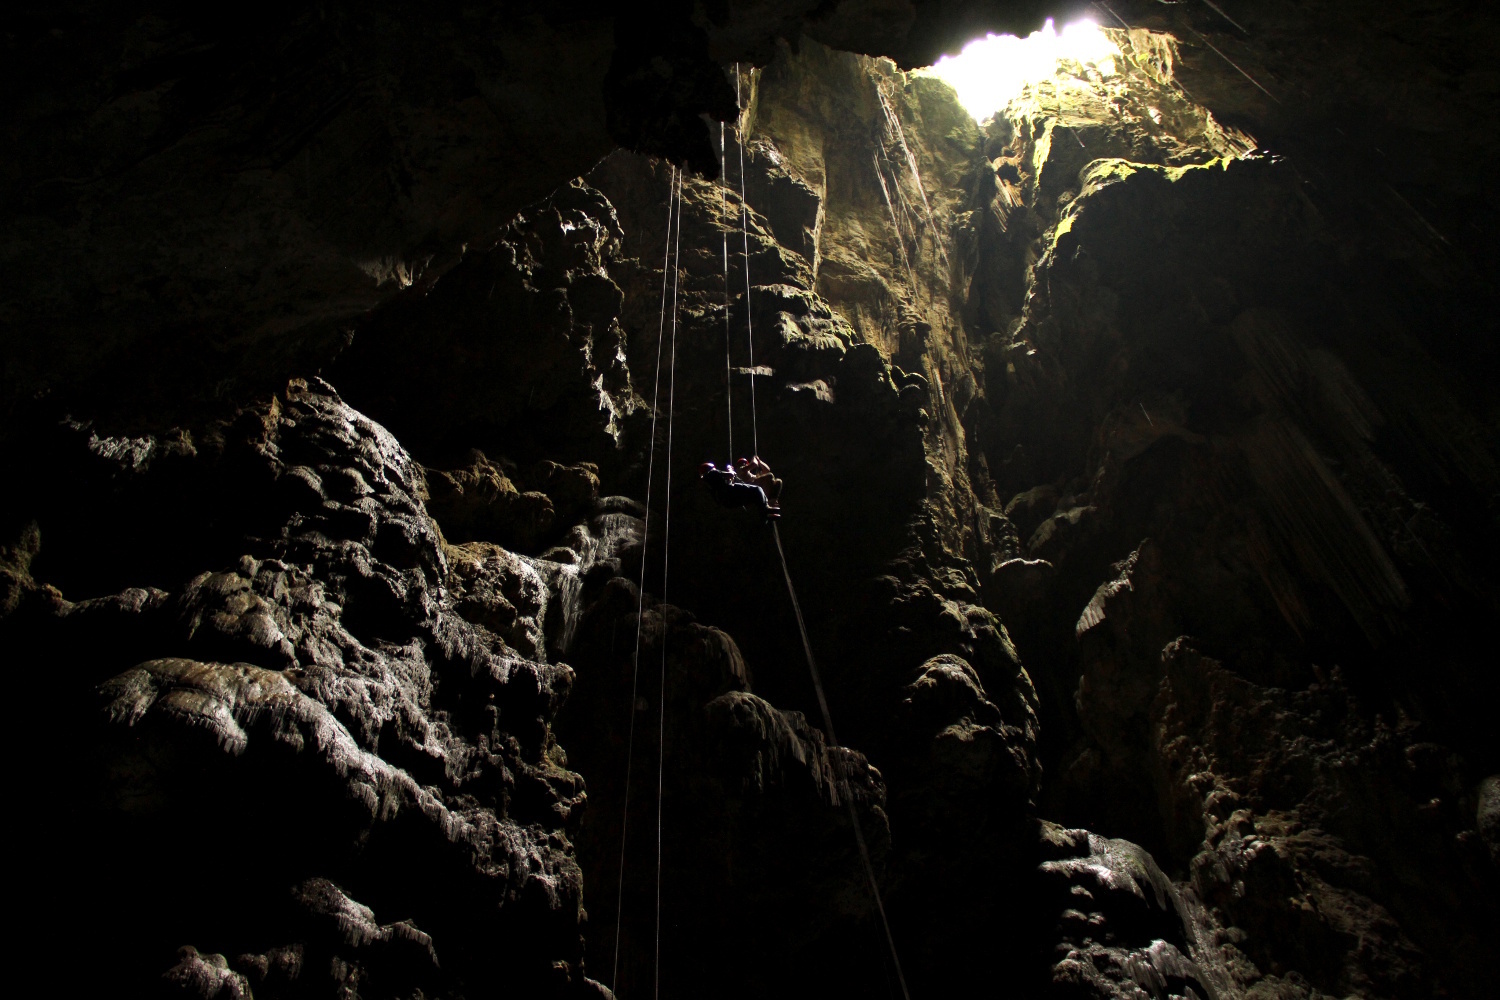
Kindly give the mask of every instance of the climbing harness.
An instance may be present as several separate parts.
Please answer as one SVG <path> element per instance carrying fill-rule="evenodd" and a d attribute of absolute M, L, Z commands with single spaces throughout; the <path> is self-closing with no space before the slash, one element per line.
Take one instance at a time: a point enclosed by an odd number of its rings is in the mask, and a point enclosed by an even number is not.
<path fill-rule="evenodd" d="M 632 665 L 632 682 L 627 747 L 627 763 L 621 833 L 619 871 L 617 887 L 617 906 L 611 990 L 616 986 L 618 979 L 624 892 L 624 880 L 628 818 L 629 794 L 633 765 L 633 756 L 645 579 L 649 541 L 650 507 L 652 493 L 662 345 L 665 336 L 666 296 L 668 268 L 671 263 L 674 199 L 680 240 L 681 216 L 680 175 L 673 165 L 668 187 L 668 211 L 663 270 L 663 278 L 652 404 L 651 436 L 648 457 L 645 514 L 642 537 L 642 560 L 638 593 L 637 625 Z M 674 351 L 675 347 L 675 319 L 674 315 Z"/>
<path fill-rule="evenodd" d="M 723 507 L 734 509 L 756 509 L 762 512 L 767 522 L 779 519 L 780 513 L 779 505 L 766 488 L 759 482 L 743 476 L 735 469 L 731 467 L 720 469 L 712 462 L 703 462 L 698 471 L 700 481 L 704 484 L 713 499 Z"/>

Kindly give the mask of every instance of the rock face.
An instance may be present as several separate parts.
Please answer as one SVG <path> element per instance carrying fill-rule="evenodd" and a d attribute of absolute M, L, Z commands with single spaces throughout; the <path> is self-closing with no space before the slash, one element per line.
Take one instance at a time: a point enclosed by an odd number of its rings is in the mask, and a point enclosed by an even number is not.
<path fill-rule="evenodd" d="M 416 13 L 401 4 L 287 0 L 270 8 L 200 11 L 168 3 L 92 3 L 70 0 L 17 13 L 3 41 L 3 89 L 14 96 L 0 120 L 6 144 L 27 154 L 6 159 L 0 217 L 0 323 L 4 324 L 0 406 L 7 415 L 38 395 L 83 399 L 123 420 L 180 420 L 198 404 L 272 388 L 279 374 L 324 364 L 362 314 L 406 288 L 429 285 L 473 248 L 490 245 L 512 215 L 621 145 L 690 161 L 708 177 L 717 169 L 703 113 L 725 121 L 735 113 L 721 65 L 768 56 L 777 39 L 809 32 L 845 47 L 923 65 L 963 42 L 971 26 L 1028 30 L 1042 18 L 1036 3 L 975 2 L 953 12 L 940 4 L 859 0 L 705 5 L 676 1 L 628 11 L 600 2 L 446 5 Z M 181 354 L 187 386 L 162 375 L 157 358 Z"/>
<path fill-rule="evenodd" d="M 923 62 L 992 5 L 846 3 L 675 7 L 628 24 L 611 10 L 410 26 L 384 10 L 311 10 L 238 38 L 229 23 L 120 16 L 133 45 L 100 111 L 97 51 L 70 54 L 71 104 L 23 106 L 19 134 L 56 138 L 103 172 L 55 194 L 28 173 L 9 251 L 32 304 L 59 347 L 7 346 L 0 639 L 16 678 L 10 748 L 36 820 L 24 825 L 26 949 L 88 991 L 211 997 L 896 996 L 895 950 L 912 997 L 990 993 L 1144 999 L 1487 996 L 1486 942 L 1500 929 L 1500 794 L 1485 629 L 1499 611 L 1500 488 L 1483 249 L 1455 225 L 1454 198 L 1475 197 L 1472 167 L 1402 151 L 1403 180 L 1326 147 L 1326 117 L 1395 101 L 1353 68 L 1306 103 L 1277 100 L 1332 75 L 1285 21 L 1120 1 L 1115 73 L 1067 64 L 980 126 L 939 81 L 872 55 Z M 754 514 L 719 508 L 695 478 L 698 463 L 759 452 L 786 482 L 776 534 Z M 157 176 L 207 150 L 242 189 L 232 204 L 205 178 L 164 215 Z M 169 254 L 120 274 L 118 228 Z M 745 142 L 703 123 L 739 89 Z M 815 692 L 786 580 L 795 586 L 825 690 Z M 1478 107 L 1487 77 L 1434 110 L 1434 121 Z M 107 141 L 132 108 L 155 146 Z M 669 238 L 675 167 L 614 144 L 690 162 Z M 179 345 L 180 366 L 139 377 L 160 344 Z M 97 242 L 70 278 L 45 262 Z M 1303 11 L 1303 27 L 1339 21 L 1334 2 Z M 1425 52 L 1379 50 L 1393 66 L 1427 66 Z M 394 281 L 357 269 L 372 246 Z"/>
<path fill-rule="evenodd" d="M 65 782 L 78 789 L 60 830 L 37 830 L 30 849 L 70 884 L 96 884 L 88 903 L 108 932 L 84 976 L 104 985 L 162 973 L 163 944 L 202 944 L 209 955 L 187 947 L 165 979 L 194 996 L 341 990 L 381 994 L 486 993 L 513 983 L 532 994 L 589 995 L 595 988 L 582 976 L 580 873 L 565 836 L 581 816 L 585 790 L 549 730 L 574 678 L 517 619 L 539 632 L 547 609 L 501 595 L 545 592 L 534 566 L 448 547 L 423 507 L 423 472 L 385 430 L 345 405 L 327 384 L 295 382 L 284 392 L 175 447 L 101 437 L 84 426 L 69 429 L 44 491 L 83 491 L 70 499 L 99 533 L 142 532 L 180 547 L 176 564 L 203 568 L 169 590 L 146 586 L 73 602 L 12 563 L 7 633 L 60 665 L 27 693 L 75 713 L 82 730 L 28 777 L 38 795 Z M 29 567 L 88 592 L 114 582 L 71 560 L 90 560 L 88 546 L 46 562 L 51 519 L 39 529 L 41 556 Z M 37 946 L 50 950 L 67 939 L 77 897 L 38 886 Z M 15 726 L 20 745 L 47 740 L 49 714 L 39 713 Z M 511 628 L 486 628 L 504 609 L 511 612 Z"/>

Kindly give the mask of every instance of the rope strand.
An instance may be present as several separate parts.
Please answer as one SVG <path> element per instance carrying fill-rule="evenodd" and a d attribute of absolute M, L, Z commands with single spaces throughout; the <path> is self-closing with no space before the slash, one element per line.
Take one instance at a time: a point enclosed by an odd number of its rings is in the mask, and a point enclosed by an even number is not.
<path fill-rule="evenodd" d="M 635 645 L 632 661 L 632 682 L 627 749 L 627 764 L 621 834 L 614 952 L 611 979 L 611 992 L 617 987 L 623 908 L 623 895 L 630 782 L 633 765 L 633 750 L 639 671 L 639 659 L 645 578 L 649 537 L 650 509 L 659 393 L 661 349 L 665 331 L 667 270 L 670 259 L 673 209 L 673 186 L 677 171 L 674 164 L 668 189 L 668 212 L 663 270 L 663 277 L 652 407 L 652 417 L 646 488 L 646 510 L 643 527 L 641 564 Z"/>
<path fill-rule="evenodd" d="M 904 998 L 910 1000 L 909 994 L 867 846 L 846 774 L 841 773 L 840 777 L 849 816 L 858 849 Z M 811 648 L 810 641 L 800 605 L 789 571 L 777 524 L 772 521 L 772 530 L 815 691 L 828 739 L 830 750 L 838 744 L 824 690 Z"/>
<path fill-rule="evenodd" d="M 725 123 L 720 122 L 721 171 L 719 188 L 720 208 L 719 222 L 723 225 L 722 236 L 724 291 L 726 362 L 726 400 L 728 435 L 728 451 L 727 456 L 731 462 L 734 457 L 733 438 L 731 340 L 730 295 L 727 249 L 729 226 L 724 224 L 724 219 L 727 212 L 727 203 L 725 190 L 727 186 L 727 165 L 725 136 L 726 130 Z"/>
<path fill-rule="evenodd" d="M 678 223 L 673 260 L 673 315 L 669 369 L 669 391 L 665 502 L 663 538 L 663 577 L 660 600 L 665 603 L 667 596 L 669 560 L 673 427 L 675 396 L 675 348 L 678 319 L 678 286 L 680 274 L 680 241 L 682 225 L 682 173 L 677 176 Z M 667 643 L 666 621 L 662 616 L 662 650 L 659 695 L 659 719 L 656 896 L 654 974 L 653 997 L 659 998 L 660 976 L 661 900 L 661 881 L 663 850 L 663 811 Z"/>
<path fill-rule="evenodd" d="M 743 253 L 746 291 L 745 300 L 747 327 L 747 340 L 749 347 L 749 379 L 752 415 L 752 434 L 753 454 L 758 455 L 758 427 L 755 394 L 755 364 L 753 348 L 753 334 L 750 303 L 750 275 L 748 257 L 748 205 L 745 194 L 744 135 L 737 120 L 736 132 L 739 151 L 742 236 L 744 247 Z M 739 66 L 736 62 L 735 67 L 737 107 L 741 102 L 741 83 Z"/>

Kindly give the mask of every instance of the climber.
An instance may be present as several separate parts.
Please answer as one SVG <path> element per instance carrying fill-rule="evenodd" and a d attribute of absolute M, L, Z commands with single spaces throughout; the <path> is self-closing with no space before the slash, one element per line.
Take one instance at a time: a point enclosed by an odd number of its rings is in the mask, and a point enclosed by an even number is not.
<path fill-rule="evenodd" d="M 779 511 L 780 506 L 779 501 L 784 481 L 774 475 L 767 464 L 757 455 L 749 459 L 741 457 L 735 461 L 735 472 L 743 480 L 761 488 L 766 495 L 768 508 Z"/>
<path fill-rule="evenodd" d="M 742 478 L 731 467 L 719 468 L 712 462 L 704 462 L 699 467 L 700 479 L 708 489 L 711 495 L 720 505 L 731 508 L 759 508 L 769 521 L 780 517 L 779 508 L 772 504 L 764 488 L 760 485 Z"/>

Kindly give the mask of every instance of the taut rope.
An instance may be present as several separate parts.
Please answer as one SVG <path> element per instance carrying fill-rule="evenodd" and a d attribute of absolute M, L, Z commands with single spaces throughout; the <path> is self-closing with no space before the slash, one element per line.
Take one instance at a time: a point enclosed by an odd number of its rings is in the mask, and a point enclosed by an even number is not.
<path fill-rule="evenodd" d="M 910 1000 L 909 994 L 867 846 L 846 774 L 840 773 L 839 778 L 858 849 L 900 985 L 903 998 Z M 787 588 L 794 612 L 830 748 L 838 745 L 831 716 L 798 598 L 789 571 L 777 524 L 773 521 L 771 525 Z"/>
<path fill-rule="evenodd" d="M 646 509 L 642 540 L 642 559 L 638 599 L 637 626 L 633 659 L 629 733 L 627 747 L 627 768 L 622 816 L 619 873 L 617 887 L 617 910 L 611 982 L 611 991 L 617 986 L 623 907 L 623 896 L 630 782 L 633 765 L 633 750 L 639 671 L 639 658 L 643 612 L 644 588 L 649 540 L 650 507 L 659 394 L 661 350 L 665 332 L 666 295 L 668 268 L 671 261 L 672 227 L 675 188 L 677 184 L 677 171 L 673 165 L 668 191 L 668 213 L 664 256 L 663 277 L 652 409 L 652 418 L 646 493 Z M 680 204 L 677 210 L 680 231 Z"/>

